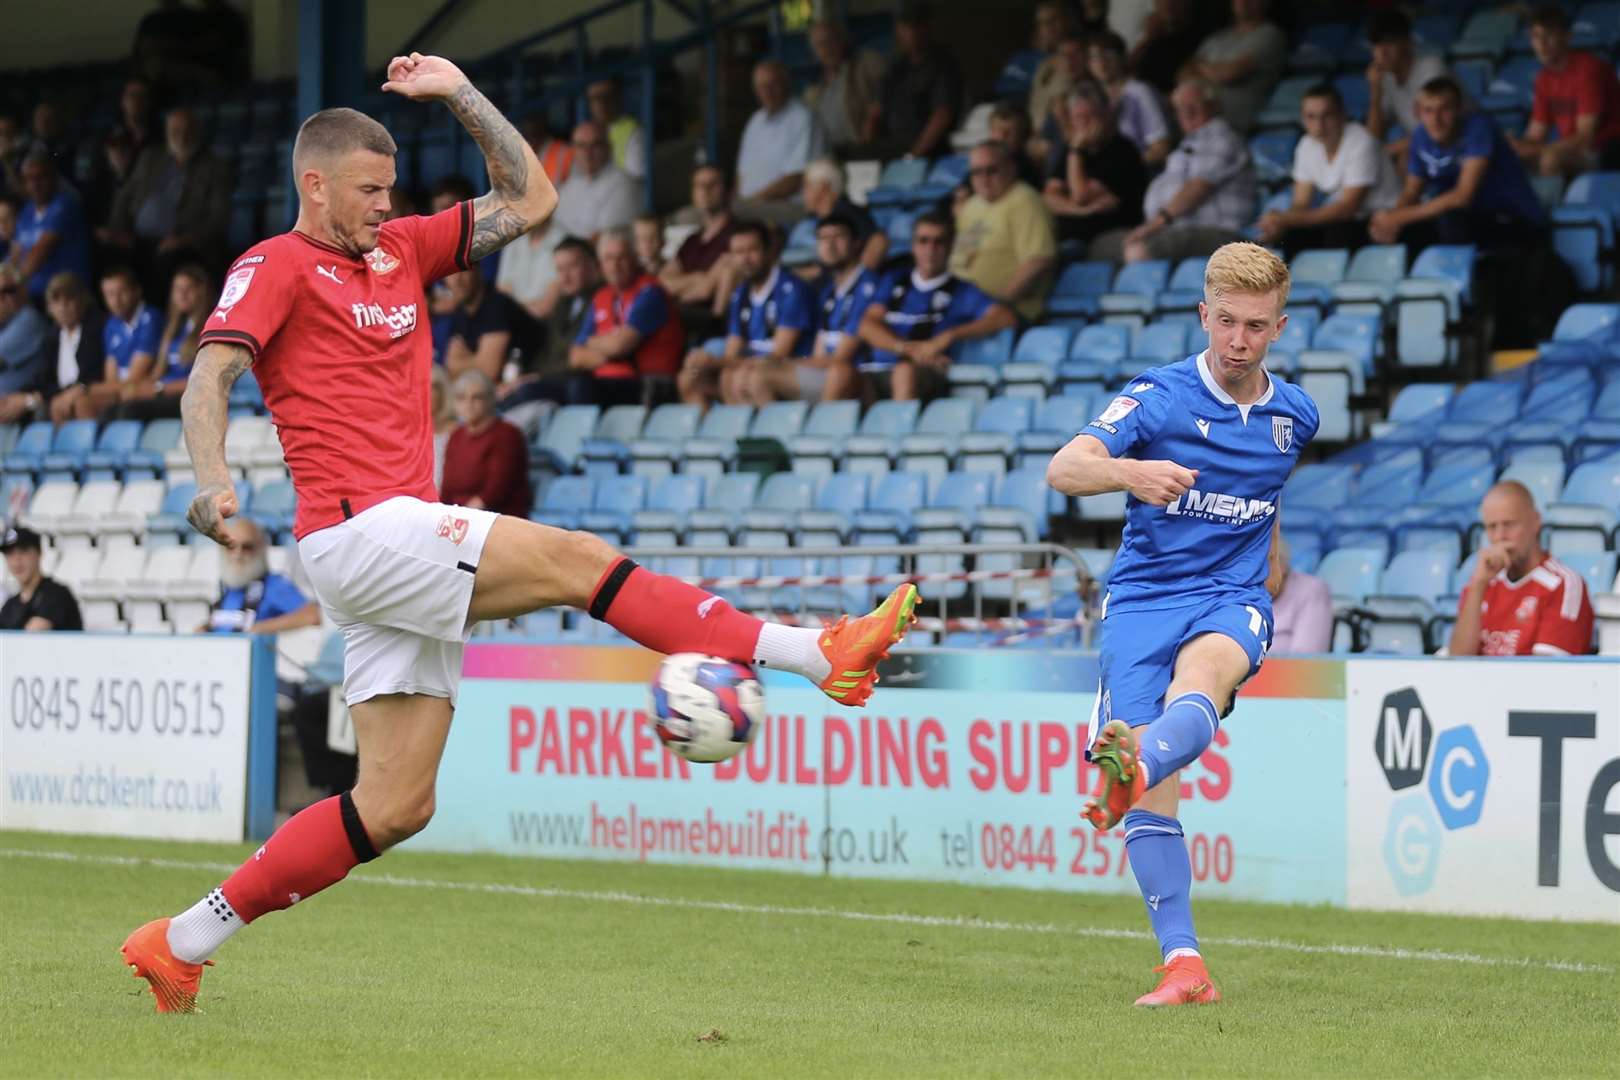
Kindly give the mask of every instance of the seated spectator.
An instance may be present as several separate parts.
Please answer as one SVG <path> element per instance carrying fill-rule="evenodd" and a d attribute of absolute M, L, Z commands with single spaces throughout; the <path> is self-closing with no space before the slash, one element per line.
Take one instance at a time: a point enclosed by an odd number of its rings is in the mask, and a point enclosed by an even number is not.
<path fill-rule="evenodd" d="M 539 419 L 540 402 L 564 403 L 592 401 L 590 389 L 594 379 L 587 373 L 575 371 L 570 364 L 570 354 L 591 312 L 591 301 L 600 286 L 600 274 L 595 249 L 585 241 L 571 236 L 559 243 L 553 256 L 556 299 L 543 322 L 543 343 L 514 377 L 506 380 L 497 389 L 498 409 L 520 427 Z"/>
<path fill-rule="evenodd" d="M 444 458 L 450 434 L 457 424 L 452 397 L 451 385 L 448 373 L 442 364 L 434 363 L 430 369 L 430 417 L 433 427 L 433 443 L 434 463 L 433 478 L 435 491 L 442 487 Z"/>
<path fill-rule="evenodd" d="M 453 381 L 455 407 L 460 421 L 447 441 L 440 497 L 446 503 L 526 518 L 531 506 L 527 445 L 521 430 L 497 416 L 494 407 L 494 386 L 483 372 L 475 368 L 465 371 Z"/>
<path fill-rule="evenodd" d="M 565 235 L 559 225 L 549 221 L 503 247 L 495 281 L 495 289 L 516 301 L 532 318 L 543 319 L 548 315 L 558 295 L 555 285 L 554 254 Z"/>
<path fill-rule="evenodd" d="M 163 147 L 149 147 L 137 162 L 129 180 L 114 198 L 109 225 L 98 238 L 117 249 L 122 258 L 132 259 L 142 275 L 144 291 L 150 296 L 166 286 L 176 266 L 189 260 L 213 267 L 225 262 L 225 235 L 229 214 L 230 182 L 226 165 L 201 146 L 201 129 L 195 114 L 189 108 L 172 109 L 165 121 L 166 142 Z"/>
<path fill-rule="evenodd" d="M 1327 653 L 1331 650 L 1334 616 L 1332 591 L 1327 582 L 1312 575 L 1293 570 L 1290 564 L 1290 551 L 1286 539 L 1279 535 L 1275 544 L 1267 588 L 1273 599 L 1274 626 L 1269 651 L 1270 655 Z"/>
<path fill-rule="evenodd" d="M 1010 307 L 996 301 L 972 283 L 949 272 L 954 229 L 949 216 L 927 212 L 916 219 L 912 234 L 913 270 L 893 272 L 880 283 L 873 302 L 861 316 L 860 337 L 871 350 L 859 364 L 873 396 L 898 400 L 926 400 L 943 395 L 949 388 L 947 372 L 953 347 L 960 342 L 977 339 L 1017 325 L 1017 316 Z"/>
<path fill-rule="evenodd" d="M 3 190 L 3 185 L 0 185 L 0 263 L 9 263 L 16 265 L 15 257 L 18 253 L 16 246 L 16 232 L 18 219 L 19 203 L 15 196 Z"/>
<path fill-rule="evenodd" d="M 1373 58 L 1366 71 L 1369 94 L 1366 127 L 1375 138 L 1383 142 L 1399 171 L 1404 173 L 1411 134 L 1417 129 L 1419 122 L 1416 109 L 1417 94 L 1424 85 L 1449 73 L 1443 57 L 1433 54 L 1416 54 L 1410 19 L 1396 7 L 1373 12 L 1368 23 L 1367 34 Z M 1404 131 L 1399 139 L 1389 139 L 1396 127 Z"/>
<path fill-rule="evenodd" d="M 797 360 L 809 353 L 815 326 L 815 299 L 809 284 L 781 268 L 769 226 L 751 221 L 739 224 L 731 239 L 731 254 L 741 280 L 733 292 L 728 313 L 728 329 L 723 356 L 717 358 L 701 347 L 687 352 L 677 386 L 682 402 L 703 406 L 718 398 L 728 404 L 749 404 L 751 373 L 760 366 L 777 366 Z"/>
<path fill-rule="evenodd" d="M 1507 140 L 1485 114 L 1464 111 L 1461 88 L 1448 76 L 1426 83 L 1418 97 L 1420 125 L 1413 135 L 1404 186 L 1396 207 L 1373 214 L 1368 233 L 1375 243 L 1405 242 L 1413 251 L 1432 243 L 1477 244 L 1489 247 L 1531 247 L 1539 242 L 1544 213 L 1522 165 Z"/>
<path fill-rule="evenodd" d="M 151 146 L 158 145 L 163 134 L 157 119 L 151 83 L 137 75 L 126 80 L 121 90 L 119 104 L 119 118 L 112 131 L 124 134 L 137 154 Z"/>
<path fill-rule="evenodd" d="M 73 162 L 73 150 L 66 135 L 66 123 L 62 107 L 57 101 L 46 99 L 35 106 L 32 116 L 30 153 L 37 152 L 47 154 L 56 166 L 58 173 L 71 173 Z"/>
<path fill-rule="evenodd" d="M 62 631 L 81 631 L 83 624 L 76 598 L 67 586 L 43 575 L 41 571 L 42 538 L 33 530 L 19 526 L 7 529 L 0 541 L 0 553 L 4 554 L 8 570 L 19 586 L 19 591 L 0 605 L 0 630 L 16 630 L 33 632 Z"/>
<path fill-rule="evenodd" d="M 1065 96 L 1072 87 L 1074 79 L 1073 66 L 1065 62 L 1059 51 L 1059 45 L 1067 40 L 1077 40 L 1079 35 L 1078 13 L 1070 0 L 1040 0 L 1035 7 L 1032 47 L 1045 55 L 1032 76 L 1025 113 L 1031 131 L 1040 132 L 1054 113 L 1062 109 Z"/>
<path fill-rule="evenodd" d="M 1018 179 L 1039 190 L 1041 182 L 1040 166 L 1030 153 L 1031 148 L 1049 145 L 1046 141 L 1032 138 L 1026 111 L 1014 102 L 1003 101 L 994 106 L 990 117 L 989 138 L 1007 147 L 1011 153 Z"/>
<path fill-rule="evenodd" d="M 1513 141 L 1514 149 L 1528 166 L 1543 175 L 1569 177 L 1582 172 L 1613 167 L 1620 155 L 1620 80 L 1611 64 L 1590 52 L 1570 49 L 1571 27 L 1569 14 L 1557 4 L 1544 4 L 1536 9 L 1530 20 L 1530 43 L 1542 66 L 1535 78 L 1531 119 L 1522 138 Z M 1549 143 L 1549 134 L 1555 132 L 1558 140 Z"/>
<path fill-rule="evenodd" d="M 0 190 L 19 198 L 25 193 L 20 168 L 31 143 L 15 115 L 0 110 Z"/>
<path fill-rule="evenodd" d="M 573 138 L 576 159 L 568 180 L 559 188 L 559 204 L 551 227 L 561 227 L 564 234 L 593 239 L 604 230 L 627 227 L 640 209 L 642 198 L 641 186 L 632 176 L 612 162 L 610 145 L 599 124 L 588 122 L 576 127 Z"/>
<path fill-rule="evenodd" d="M 111 219 L 112 208 L 119 192 L 129 182 L 139 155 L 128 136 L 119 131 L 112 131 L 105 136 L 99 147 L 99 179 L 91 193 L 92 199 L 85 203 L 87 221 L 103 229 Z"/>
<path fill-rule="evenodd" d="M 199 264 L 184 264 L 176 271 L 171 284 L 167 320 L 157 347 L 156 362 L 147 378 L 131 385 L 128 397 L 121 402 L 115 414 L 121 419 L 180 418 L 180 397 L 186 388 L 202 331 L 217 298 L 210 275 Z"/>
<path fill-rule="evenodd" d="M 810 163 L 806 170 L 804 196 L 806 212 L 818 221 L 831 216 L 843 217 L 854 226 L 858 257 L 863 264 L 876 271 L 887 256 L 889 238 L 864 208 L 851 201 L 845 193 L 845 175 L 841 166 L 833 159 L 823 158 Z"/>
<path fill-rule="evenodd" d="M 631 224 L 635 258 L 644 271 L 656 277 L 660 274 L 663 264 L 664 231 L 662 222 L 657 214 L 639 214 Z"/>
<path fill-rule="evenodd" d="M 635 180 L 642 181 L 647 177 L 647 151 L 643 130 L 638 120 L 623 111 L 623 85 L 617 78 L 598 81 L 587 86 L 586 97 L 591 121 L 606 137 L 611 147 L 613 164 Z M 577 152 L 579 142 L 576 129 L 575 146 Z"/>
<path fill-rule="evenodd" d="M 838 151 L 859 143 L 870 107 L 879 100 L 884 74 L 884 59 L 873 50 L 863 49 L 852 53 L 848 33 L 841 23 L 824 19 L 812 23 L 808 33 L 810 47 L 822 69 L 820 78 L 803 92 L 803 99 L 818 119 L 831 149 Z"/>
<path fill-rule="evenodd" d="M 729 258 L 729 243 L 736 226 L 726 175 L 716 164 L 700 164 L 692 174 L 692 203 L 698 217 L 698 229 L 683 241 L 672 259 L 662 267 L 658 277 L 667 291 L 680 304 L 703 308 L 717 318 L 721 315 L 734 283 L 734 269 Z"/>
<path fill-rule="evenodd" d="M 1367 218 L 1374 212 L 1390 208 L 1400 196 L 1401 182 L 1380 143 L 1361 124 L 1347 119 L 1341 94 L 1332 84 L 1323 83 L 1309 89 L 1301 101 L 1301 118 L 1305 133 L 1294 148 L 1292 205 L 1286 210 L 1266 212 L 1257 223 L 1260 243 L 1282 245 L 1289 258 L 1299 250 L 1316 247 L 1356 247 L 1365 242 Z"/>
<path fill-rule="evenodd" d="M 1248 147 L 1219 114 L 1219 99 L 1210 85 L 1194 79 L 1178 86 L 1170 98 L 1185 136 L 1168 157 L 1164 171 L 1149 184 L 1143 205 L 1144 222 L 1127 234 L 1107 233 L 1093 243 L 1091 257 L 1139 261 L 1152 258 L 1175 260 L 1209 254 L 1223 244 L 1240 238 L 1240 231 L 1252 220 L 1258 183 Z"/>
<path fill-rule="evenodd" d="M 101 289 L 107 316 L 103 332 L 105 358 L 101 375 L 74 402 L 75 417 L 81 419 L 95 418 L 104 410 L 135 396 L 135 390 L 149 379 L 153 372 L 162 328 L 159 313 L 144 303 L 134 272 L 126 266 L 115 266 L 103 272 Z"/>
<path fill-rule="evenodd" d="M 865 143 L 874 144 L 875 156 L 887 158 L 905 155 L 929 159 L 949 150 L 949 133 L 957 123 L 962 104 L 962 80 L 954 58 L 932 41 L 929 10 L 921 0 L 902 0 L 895 22 L 896 51 L 885 73 L 880 101 L 869 107 L 863 133 Z"/>
<path fill-rule="evenodd" d="M 1457 620 L 1452 629 L 1448 650 L 1452 656 L 1581 655 L 1590 652 L 1595 614 L 1582 577 L 1548 554 L 1540 544 L 1541 519 L 1529 490 L 1516 481 L 1501 481 L 1492 487 L 1481 502 L 1480 516 L 1488 544 L 1477 552 L 1474 570 L 1460 598 Z"/>
<path fill-rule="evenodd" d="M 511 297 L 487 286 L 480 271 L 476 267 L 450 275 L 446 280 L 456 303 L 445 353 L 445 365 L 453 381 L 469 368 L 482 371 L 492 384 L 499 384 L 510 355 L 526 356 L 535 346 L 538 332 L 535 322 Z"/>
<path fill-rule="evenodd" d="M 50 279 L 58 272 L 69 270 L 88 280 L 90 275 L 90 255 L 89 238 L 82 205 L 74 192 L 59 183 L 56 167 L 48 153 L 30 151 L 21 168 L 22 179 L 26 200 L 19 217 L 16 235 L 17 261 L 31 299 L 40 300 Z"/>
<path fill-rule="evenodd" d="M 249 518 L 236 517 L 226 521 L 223 526 L 233 543 L 222 552 L 220 567 L 221 596 L 212 604 L 208 620 L 194 629 L 196 633 L 250 633 L 264 635 L 321 625 L 321 610 L 318 602 L 305 596 L 290 577 L 270 571 L 268 559 L 268 541 L 260 526 Z"/>
<path fill-rule="evenodd" d="M 525 139 L 534 151 L 549 179 L 559 188 L 567 180 L 574 158 L 574 149 L 567 140 L 556 137 L 543 113 L 532 114 L 523 121 L 522 132 Z"/>
<path fill-rule="evenodd" d="M 877 298 L 878 277 L 860 260 L 856 225 L 851 219 L 834 214 L 819 220 L 816 231 L 817 255 L 825 283 L 820 294 L 817 330 L 809 357 L 803 364 L 820 367 L 826 372 L 820 400 L 836 400 L 860 397 L 860 387 L 855 362 L 861 349 L 860 324 L 865 312 Z"/>
<path fill-rule="evenodd" d="M 1233 25 L 1206 38 L 1197 51 L 1189 73 L 1217 86 L 1225 119 L 1239 134 L 1247 134 L 1252 128 L 1272 89 L 1280 77 L 1287 57 L 1287 37 L 1277 25 L 1267 20 L 1268 0 L 1232 0 Z"/>
<path fill-rule="evenodd" d="M 104 316 L 91 301 L 85 284 L 73 273 L 64 271 L 53 277 L 46 291 L 47 310 L 56 329 L 47 351 L 47 363 L 54 356 L 55 364 L 46 397 L 50 420 L 58 426 L 75 417 L 75 402 L 87 391 L 88 384 L 102 376 L 105 357 Z M 37 403 L 33 411 L 36 418 L 45 418 Z"/>
<path fill-rule="evenodd" d="M 1070 142 L 1049 160 L 1043 201 L 1056 220 L 1061 239 L 1088 241 L 1108 230 L 1133 227 L 1140 222 L 1143 197 L 1147 186 L 1146 172 L 1139 150 L 1116 129 L 1107 98 L 1097 84 L 1081 83 L 1068 93 Z"/>
<path fill-rule="evenodd" d="M 1050 102 L 1041 121 L 1033 130 L 1033 136 L 1025 145 L 1027 160 L 1038 170 L 1044 168 L 1049 157 L 1066 144 L 1070 136 L 1065 93 Z M 1086 40 L 1077 33 L 1069 33 L 1060 40 L 1053 58 L 1057 67 L 1064 72 L 1066 85 L 1072 89 L 1075 85 L 1090 81 Z M 997 135 L 992 126 L 991 137 L 1007 143 L 1007 138 Z M 1039 186 L 1039 179 L 1031 182 L 1033 186 Z M 992 125 L 996 117 L 992 113 Z"/>
<path fill-rule="evenodd" d="M 20 275 L 13 265 L 0 263 L 0 422 L 15 422 L 37 413 L 50 380 L 51 366 L 49 323 L 29 302 Z"/>
<path fill-rule="evenodd" d="M 987 141 L 971 150 L 969 175 L 974 194 L 956 215 L 956 245 L 950 264 L 952 272 L 997 299 L 1015 308 L 1022 317 L 1033 320 L 1042 312 L 1056 257 L 1055 231 L 1051 215 L 1036 190 L 1017 178 L 1010 150 L 996 141 Z"/>
<path fill-rule="evenodd" d="M 684 335 L 678 315 L 662 285 L 636 263 L 632 238 L 625 229 L 604 232 L 595 249 L 603 278 L 568 356 L 571 369 L 591 375 L 588 400 L 600 405 L 641 403 L 651 378 L 673 379 L 679 366 Z"/>
<path fill-rule="evenodd" d="M 1171 133 L 1162 98 L 1157 90 L 1146 82 L 1130 75 L 1125 41 L 1118 34 L 1108 31 L 1092 35 L 1087 46 L 1088 69 L 1090 74 L 1104 89 L 1113 110 L 1117 130 L 1137 148 L 1146 166 L 1157 166 L 1165 160 L 1172 147 Z"/>
<path fill-rule="evenodd" d="M 803 102 L 791 96 L 787 70 L 778 60 L 763 60 L 754 67 L 753 90 L 760 107 L 748 118 L 738 150 L 736 192 L 751 214 L 775 220 L 794 221 L 802 212 L 801 192 L 805 165 L 826 153 L 826 138 L 815 115 Z"/>
<path fill-rule="evenodd" d="M 161 146 L 165 134 L 155 109 L 151 84 L 139 76 L 133 76 L 124 83 L 119 100 L 117 123 L 94 142 L 95 157 L 89 190 L 81 193 L 90 211 L 89 220 L 97 226 L 106 226 L 115 194 L 127 182 L 134 163 L 148 147 Z M 117 146 L 116 154 L 108 152 L 108 146 Z"/>

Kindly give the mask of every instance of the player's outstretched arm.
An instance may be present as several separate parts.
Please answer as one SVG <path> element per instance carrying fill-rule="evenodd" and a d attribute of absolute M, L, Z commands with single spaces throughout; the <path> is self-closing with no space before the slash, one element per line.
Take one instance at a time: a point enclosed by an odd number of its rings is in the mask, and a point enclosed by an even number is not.
<path fill-rule="evenodd" d="M 1146 461 L 1113 457 L 1100 439 L 1081 433 L 1055 455 L 1047 470 L 1047 483 L 1066 495 L 1083 496 L 1125 490 L 1141 501 L 1163 507 L 1183 495 L 1196 482 L 1197 470 L 1187 469 L 1171 461 L 1156 460 Z"/>
<path fill-rule="evenodd" d="M 383 90 L 399 93 L 414 100 L 443 100 L 483 151 L 492 190 L 473 202 L 474 224 L 470 253 L 475 262 L 543 223 L 551 216 L 558 202 L 557 191 L 524 138 L 456 66 L 443 58 L 415 53 L 391 60 Z"/>
<path fill-rule="evenodd" d="M 186 516 L 193 527 L 226 547 L 232 546 L 222 522 L 237 513 L 237 500 L 224 449 L 230 389 L 251 363 L 252 355 L 244 346 L 210 341 L 199 349 L 180 404 L 185 440 L 199 487 Z"/>

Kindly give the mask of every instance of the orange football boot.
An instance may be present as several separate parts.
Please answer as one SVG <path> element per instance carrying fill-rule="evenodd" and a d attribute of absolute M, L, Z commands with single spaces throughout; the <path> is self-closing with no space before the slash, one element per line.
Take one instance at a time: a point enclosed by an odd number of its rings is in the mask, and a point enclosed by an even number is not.
<path fill-rule="evenodd" d="M 1218 1003 L 1222 998 L 1212 981 L 1200 956 L 1180 956 L 1153 970 L 1163 976 L 1157 987 L 1134 1002 L 1135 1006 L 1156 1007 Z"/>
<path fill-rule="evenodd" d="M 831 666 L 831 673 L 819 686 L 828 696 L 846 705 L 858 706 L 866 704 L 878 679 L 877 663 L 888 656 L 890 648 L 902 640 L 910 626 L 916 621 L 915 610 L 920 598 L 915 585 L 908 583 L 899 586 L 873 612 L 852 621 L 845 615 L 823 632 L 818 643 Z"/>
<path fill-rule="evenodd" d="M 1130 808 L 1140 801 L 1146 790 L 1145 774 L 1138 764 L 1138 741 L 1136 733 L 1124 721 L 1112 720 L 1103 727 L 1091 752 L 1092 762 L 1103 770 L 1105 786 L 1101 801 L 1094 798 L 1087 801 L 1081 815 L 1100 832 L 1114 828 Z"/>
<path fill-rule="evenodd" d="M 146 979 L 155 998 L 158 1012 L 193 1013 L 204 965 L 212 965 L 213 961 L 197 964 L 181 960 L 172 954 L 167 939 L 170 918 L 161 918 L 141 926 L 126 939 L 120 950 L 125 961 L 132 969 L 135 977 Z"/>

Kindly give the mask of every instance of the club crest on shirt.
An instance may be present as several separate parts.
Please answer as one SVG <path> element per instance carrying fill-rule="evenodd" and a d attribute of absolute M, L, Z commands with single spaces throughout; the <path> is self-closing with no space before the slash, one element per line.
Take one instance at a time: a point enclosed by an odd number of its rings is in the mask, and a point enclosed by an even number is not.
<path fill-rule="evenodd" d="M 365 259 L 375 274 L 382 275 L 390 273 L 400 265 L 400 260 L 390 255 L 380 247 L 375 247 L 365 255 Z"/>
<path fill-rule="evenodd" d="M 1514 616 L 1516 621 L 1528 621 L 1534 617 L 1538 606 L 1538 598 L 1534 596 L 1527 596 L 1519 603 Z"/>
<path fill-rule="evenodd" d="M 461 544 L 468 534 L 470 520 L 446 514 L 441 519 L 435 532 L 438 537 L 449 539 L 455 545 Z"/>
<path fill-rule="evenodd" d="M 1287 453 L 1291 448 L 1293 441 L 1293 421 L 1292 417 L 1274 416 L 1272 420 L 1272 432 L 1274 444 L 1280 452 Z"/>

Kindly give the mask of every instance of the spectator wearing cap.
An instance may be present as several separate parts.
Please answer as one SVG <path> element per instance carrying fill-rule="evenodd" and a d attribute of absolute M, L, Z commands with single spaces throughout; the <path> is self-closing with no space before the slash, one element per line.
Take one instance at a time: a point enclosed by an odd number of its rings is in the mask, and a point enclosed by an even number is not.
<path fill-rule="evenodd" d="M 1172 95 L 1172 103 L 1185 136 L 1168 157 L 1164 171 L 1149 184 L 1143 203 L 1144 222 L 1126 234 L 1106 233 L 1093 243 L 1092 257 L 1139 261 L 1152 258 L 1173 260 L 1209 254 L 1221 245 L 1240 238 L 1240 231 L 1252 221 L 1258 182 L 1247 145 L 1220 115 L 1220 100 L 1211 85 L 1197 79 L 1182 82 Z"/>
<path fill-rule="evenodd" d="M 949 133 L 957 122 L 962 104 L 962 80 L 955 61 L 932 40 L 929 8 L 920 0 L 904 0 L 895 21 L 896 51 L 885 73 L 881 99 L 868 110 L 863 133 L 866 143 L 877 143 L 880 157 L 906 156 L 931 158 L 949 149 Z"/>
<path fill-rule="evenodd" d="M 593 377 L 574 385 L 589 391 L 584 403 L 603 405 L 636 404 L 642 400 L 649 377 L 673 379 L 679 367 L 684 336 L 677 310 L 658 280 L 637 265 L 632 238 L 627 229 L 612 229 L 601 235 L 595 252 L 604 277 L 569 354 L 570 368 Z"/>
<path fill-rule="evenodd" d="M 1222 101 L 1222 112 L 1235 131 L 1244 134 L 1248 133 L 1272 88 L 1281 76 L 1287 55 L 1287 37 L 1277 25 L 1267 20 L 1268 0 L 1231 0 L 1232 25 L 1206 38 L 1199 47 L 1190 73 L 1216 86 Z"/>
<path fill-rule="evenodd" d="M 808 33 L 811 49 L 822 69 L 820 78 L 804 91 L 803 99 L 818 119 L 832 150 L 842 150 L 859 143 L 870 107 L 879 99 L 884 75 L 884 62 L 879 54 L 869 49 L 852 51 L 847 29 L 841 23 L 824 19 L 813 22 Z"/>
<path fill-rule="evenodd" d="M 60 184 L 56 164 L 48 153 L 36 147 L 22 162 L 21 175 L 26 201 L 19 215 L 16 234 L 17 262 L 31 299 L 40 300 L 51 277 L 64 270 L 71 270 L 87 280 L 90 276 L 90 256 L 89 237 L 82 205 L 74 192 Z"/>
<path fill-rule="evenodd" d="M 1516 481 L 1502 481 L 1491 487 L 1482 501 L 1479 514 L 1488 544 L 1476 554 L 1474 569 L 1459 601 L 1458 615 L 1447 648 L 1452 656 L 1578 655 L 1590 652 L 1595 614 L 1582 577 L 1547 553 L 1540 544 L 1541 519 L 1529 490 Z"/>
<path fill-rule="evenodd" d="M 1369 20 L 1367 34 L 1373 57 L 1366 70 L 1369 95 L 1366 125 L 1372 136 L 1386 144 L 1386 149 L 1400 171 L 1404 171 L 1411 135 L 1419 125 L 1416 101 L 1419 90 L 1430 81 L 1449 74 L 1444 59 L 1435 53 L 1417 53 L 1409 17 L 1397 8 L 1388 8 L 1373 13 Z M 1398 140 L 1389 138 L 1397 127 L 1405 131 Z"/>
<path fill-rule="evenodd" d="M 77 600 L 67 586 L 41 574 L 42 548 L 40 534 L 21 526 L 8 529 L 0 541 L 0 550 L 4 555 L 8 572 L 18 585 L 19 591 L 0 606 L 0 630 L 17 630 L 35 632 L 58 630 L 77 631 L 84 629 Z"/>
<path fill-rule="evenodd" d="M 0 263 L 0 422 L 15 422 L 39 412 L 50 382 L 49 323 L 28 301 L 19 273 L 11 264 Z"/>
<path fill-rule="evenodd" d="M 1142 200 L 1147 184 L 1145 167 L 1138 149 L 1116 129 L 1107 99 L 1098 84 L 1082 83 L 1071 90 L 1067 98 L 1069 142 L 1049 159 L 1043 197 L 1063 239 L 1089 241 L 1106 231 L 1132 227 L 1141 221 Z"/>
<path fill-rule="evenodd" d="M 806 211 L 818 222 L 829 217 L 838 217 L 846 220 L 853 228 L 857 254 L 862 264 L 875 271 L 881 266 L 888 252 L 888 237 L 866 210 L 849 199 L 845 193 L 845 176 L 842 168 L 834 159 L 822 158 L 811 162 L 806 169 L 804 194 Z"/>
<path fill-rule="evenodd" d="M 1296 145 L 1293 164 L 1293 193 L 1290 207 L 1262 214 L 1256 228 L 1262 244 L 1281 244 L 1290 258 L 1299 250 L 1317 247 L 1356 247 L 1365 242 L 1367 218 L 1375 212 L 1392 207 L 1401 194 L 1401 182 L 1382 146 L 1364 126 L 1347 118 L 1342 97 L 1334 85 L 1323 83 L 1308 89 L 1301 102 L 1301 119 L 1305 133 Z"/>
<path fill-rule="evenodd" d="M 698 228 L 681 243 L 672 259 L 668 260 L 659 272 L 659 281 L 678 303 L 707 311 L 717 318 L 722 315 L 734 284 L 734 269 L 729 258 L 729 244 L 736 227 L 736 219 L 731 203 L 729 182 L 723 169 L 711 162 L 694 168 L 691 184 L 692 204 L 697 216 Z"/>
<path fill-rule="evenodd" d="M 1543 4 L 1531 15 L 1529 35 L 1531 46 L 1542 66 L 1535 78 L 1531 119 L 1522 137 L 1513 141 L 1514 149 L 1529 167 L 1542 175 L 1568 177 L 1586 171 L 1614 166 L 1620 148 L 1620 80 L 1612 65 L 1589 52 L 1570 49 L 1571 29 L 1569 14 L 1557 4 Z M 1554 132 L 1557 141 L 1548 141 Z"/>
<path fill-rule="evenodd" d="M 777 370 L 809 353 L 815 328 L 815 297 L 810 285 L 781 267 L 770 228 L 763 223 L 751 221 L 740 224 L 731 238 L 731 254 L 741 281 L 732 294 L 723 355 L 716 357 L 702 347 L 688 351 L 677 383 L 682 402 L 703 406 L 718 398 L 728 404 L 748 404 L 753 392 L 753 373 L 762 366 Z"/>
<path fill-rule="evenodd" d="M 1157 90 L 1146 82 L 1131 76 L 1127 61 L 1127 49 L 1124 39 L 1110 30 L 1091 35 L 1087 47 L 1088 71 L 1104 89 L 1114 112 L 1115 126 L 1139 151 L 1144 165 L 1152 167 L 1162 164 L 1172 148 L 1171 132 L 1163 101 Z"/>
<path fill-rule="evenodd" d="M 635 180 L 642 181 L 647 177 L 647 152 L 643 130 L 638 120 L 623 110 L 623 84 L 616 77 L 595 82 L 587 86 L 586 97 L 591 121 L 604 133 L 610 145 L 613 164 Z M 575 142 L 577 151 L 579 141 L 576 134 Z"/>
<path fill-rule="evenodd" d="M 791 222 L 802 213 L 801 191 L 806 164 L 826 153 L 826 137 L 814 112 L 800 100 L 791 96 L 787 69 L 777 60 L 762 60 L 754 67 L 753 86 L 759 106 L 746 123 L 738 150 L 736 192 L 751 215 Z"/>
<path fill-rule="evenodd" d="M 860 324 L 865 312 L 875 300 L 879 281 L 874 272 L 863 264 L 857 240 L 858 230 L 853 219 L 834 213 L 819 219 L 816 230 L 817 260 L 822 270 L 824 283 L 819 296 L 817 330 L 807 363 L 821 366 L 826 372 L 821 400 L 838 400 L 861 396 L 855 361 L 861 349 Z"/>
<path fill-rule="evenodd" d="M 1033 320 L 1043 309 L 1057 252 L 1053 220 L 1038 191 L 1017 178 L 1010 149 L 991 139 L 971 150 L 969 174 L 973 192 L 956 217 L 957 240 L 950 264 L 953 274 L 974 284 L 990 296 L 1013 307 L 1023 318 Z"/>
<path fill-rule="evenodd" d="M 453 381 L 454 404 L 460 425 L 451 432 L 446 448 L 440 496 L 445 503 L 520 517 L 527 516 L 531 505 L 527 444 L 520 429 L 499 417 L 494 408 L 494 383 L 475 367 L 464 372 Z"/>
<path fill-rule="evenodd" d="M 49 418 L 58 426 L 75 417 L 75 403 L 87 391 L 88 385 L 102 377 L 105 358 L 104 315 L 91 301 L 85 285 L 75 274 L 65 271 L 54 276 L 46 291 L 47 311 L 56 328 L 47 361 L 50 386 L 44 397 L 48 402 Z M 35 405 L 34 414 L 42 417 L 40 407 Z"/>
<path fill-rule="evenodd" d="M 561 226 L 566 234 L 593 240 L 604 230 L 627 227 L 639 211 L 642 197 L 641 185 L 632 175 L 614 163 L 612 147 L 602 126 L 592 121 L 577 125 L 573 135 L 576 157 L 568 180 L 559 188 L 559 204 L 553 220 L 553 227 Z"/>
<path fill-rule="evenodd" d="M 264 635 L 320 625 L 321 615 L 319 603 L 306 597 L 291 578 L 271 571 L 268 560 L 268 541 L 262 529 L 252 519 L 237 517 L 225 522 L 223 527 L 233 543 L 222 553 L 220 572 L 221 594 L 212 606 L 208 620 L 194 630 L 199 633 L 250 633 Z"/>

